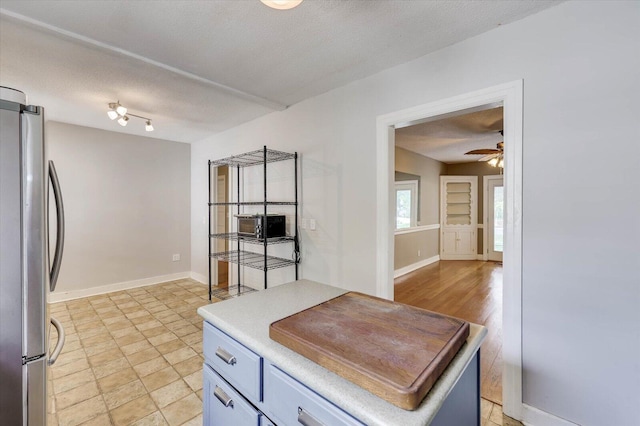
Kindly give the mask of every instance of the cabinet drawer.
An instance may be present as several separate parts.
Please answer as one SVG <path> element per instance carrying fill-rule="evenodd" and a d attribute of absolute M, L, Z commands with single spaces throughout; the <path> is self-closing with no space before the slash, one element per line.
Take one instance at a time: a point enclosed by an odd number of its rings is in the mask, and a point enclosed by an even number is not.
<path fill-rule="evenodd" d="M 205 426 L 259 426 L 261 414 L 206 364 L 203 367 L 203 417 Z"/>
<path fill-rule="evenodd" d="M 314 392 L 273 365 L 265 363 L 265 382 L 264 401 L 265 413 L 278 425 L 323 425 L 327 426 L 350 425 L 364 426 L 363 424 L 333 404 Z"/>
<path fill-rule="evenodd" d="M 209 365 L 242 394 L 255 404 L 261 400 L 262 361 L 261 357 L 218 329 L 205 321 L 203 329 L 203 350 L 205 357 L 205 362 Z"/>

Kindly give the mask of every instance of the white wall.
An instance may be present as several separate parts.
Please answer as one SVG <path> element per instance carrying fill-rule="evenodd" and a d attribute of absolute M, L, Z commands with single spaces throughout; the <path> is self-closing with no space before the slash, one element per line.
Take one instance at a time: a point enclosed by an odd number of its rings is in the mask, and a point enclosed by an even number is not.
<path fill-rule="evenodd" d="M 640 402 L 640 287 L 638 283 L 640 191 L 636 188 L 640 178 L 640 78 L 640 2 L 589 1 L 563 3 L 551 9 L 452 46 L 219 134 L 192 146 L 192 267 L 198 273 L 206 274 L 206 226 L 201 223 L 206 214 L 206 160 L 261 147 L 300 151 L 302 168 L 303 216 L 316 218 L 320 230 L 303 235 L 302 277 L 369 293 L 375 293 L 376 220 L 375 125 L 379 115 L 508 82 L 524 79 L 523 240 L 523 369 L 524 402 L 540 410 L 582 425 L 634 424 Z"/>
<path fill-rule="evenodd" d="M 190 237 L 190 145 L 158 139 L 142 137 L 49 121 L 46 125 L 45 132 L 49 158 L 55 163 L 61 185 L 65 209 L 66 235 L 63 260 L 56 295 L 66 292 L 81 295 L 104 286 L 170 275 L 182 272 L 188 274 L 191 268 Z M 172 262 L 173 253 L 181 254 L 181 261 Z"/>

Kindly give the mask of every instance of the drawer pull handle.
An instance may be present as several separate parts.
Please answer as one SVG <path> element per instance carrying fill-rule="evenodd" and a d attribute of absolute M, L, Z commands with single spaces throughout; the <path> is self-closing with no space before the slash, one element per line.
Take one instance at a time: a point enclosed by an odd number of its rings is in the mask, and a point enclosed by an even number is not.
<path fill-rule="evenodd" d="M 237 361 L 235 357 L 224 349 L 220 347 L 218 347 L 215 353 L 216 355 L 226 363 L 230 365 L 234 365 Z"/>
<path fill-rule="evenodd" d="M 220 387 L 216 386 L 214 392 L 214 394 L 219 401 L 226 407 L 232 407 L 233 409 L 233 401 Z"/>
<path fill-rule="evenodd" d="M 302 408 L 298 406 L 298 423 L 302 424 L 304 426 L 322 426 L 324 425 L 308 413 Z"/>

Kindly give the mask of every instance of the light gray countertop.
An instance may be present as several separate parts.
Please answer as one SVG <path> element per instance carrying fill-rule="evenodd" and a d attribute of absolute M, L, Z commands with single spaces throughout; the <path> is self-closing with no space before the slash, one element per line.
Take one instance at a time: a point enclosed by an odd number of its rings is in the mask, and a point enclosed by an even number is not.
<path fill-rule="evenodd" d="M 299 381 L 308 385 L 317 393 L 368 425 L 390 426 L 395 425 L 409 426 L 428 425 L 432 420 L 460 376 L 479 348 L 487 333 L 486 327 L 470 323 L 470 334 L 465 343 L 415 412 L 404 410 L 387 402 L 278 343 L 269 338 L 269 327 L 271 323 L 346 293 L 346 290 L 317 283 L 307 280 L 300 280 L 199 308 L 198 313 L 208 322 L 225 332 Z"/>

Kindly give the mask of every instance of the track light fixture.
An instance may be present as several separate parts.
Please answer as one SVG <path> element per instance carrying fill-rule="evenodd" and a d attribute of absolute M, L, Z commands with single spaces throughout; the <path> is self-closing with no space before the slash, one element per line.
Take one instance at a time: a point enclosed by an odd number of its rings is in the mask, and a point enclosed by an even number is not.
<path fill-rule="evenodd" d="M 117 122 L 123 127 L 127 125 L 130 117 L 135 117 L 140 119 L 145 120 L 145 130 L 149 132 L 155 130 L 151 123 L 151 119 L 146 117 L 141 116 L 128 112 L 127 108 L 123 106 L 118 101 L 115 103 L 108 103 L 109 109 L 107 113 L 108 117 L 112 120 L 118 119 Z"/>

